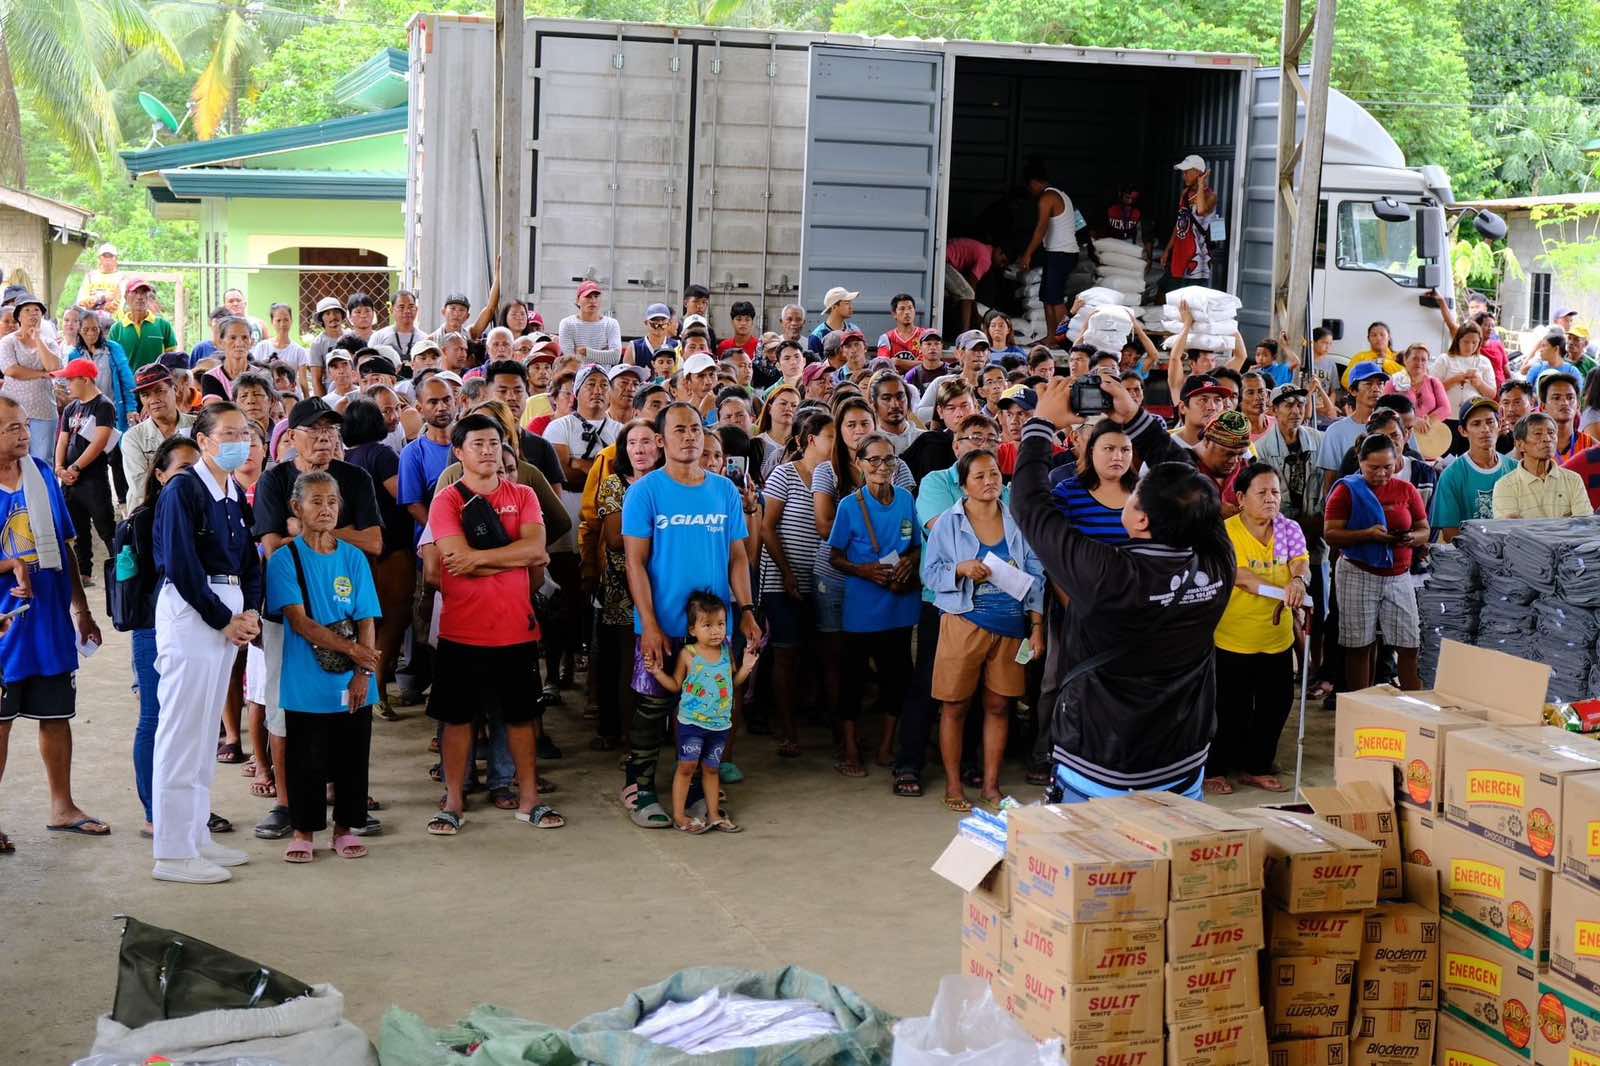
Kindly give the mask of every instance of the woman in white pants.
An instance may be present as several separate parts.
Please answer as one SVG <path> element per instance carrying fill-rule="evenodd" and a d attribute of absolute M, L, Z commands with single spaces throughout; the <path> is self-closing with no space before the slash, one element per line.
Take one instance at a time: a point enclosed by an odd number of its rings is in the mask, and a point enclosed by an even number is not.
<path fill-rule="evenodd" d="M 155 879 L 200 884 L 230 880 L 229 867 L 246 863 L 247 853 L 215 844 L 207 827 L 218 730 L 237 648 L 251 641 L 261 629 L 257 612 L 262 590 L 259 562 L 246 520 L 242 492 L 231 473 L 248 459 L 252 439 L 244 415 L 230 402 L 207 405 L 197 417 L 192 432 L 202 454 L 201 462 L 171 479 L 159 497 L 153 535 L 155 562 L 163 581 L 155 610 L 160 716 L 155 741 L 152 785 Z"/>

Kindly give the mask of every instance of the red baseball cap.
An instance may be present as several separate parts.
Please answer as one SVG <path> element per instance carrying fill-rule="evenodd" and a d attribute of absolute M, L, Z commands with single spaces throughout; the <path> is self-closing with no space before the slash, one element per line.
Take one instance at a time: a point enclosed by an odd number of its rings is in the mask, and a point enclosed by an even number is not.
<path fill-rule="evenodd" d="M 602 293 L 602 287 L 597 283 L 593 281 L 586 281 L 579 286 L 576 294 L 578 299 L 582 299 L 590 295 L 598 295 Z"/>
<path fill-rule="evenodd" d="M 71 361 L 64 367 L 51 373 L 51 377 L 70 379 L 79 378 L 96 379 L 98 375 L 98 370 L 95 363 L 90 358 L 79 358 Z"/>

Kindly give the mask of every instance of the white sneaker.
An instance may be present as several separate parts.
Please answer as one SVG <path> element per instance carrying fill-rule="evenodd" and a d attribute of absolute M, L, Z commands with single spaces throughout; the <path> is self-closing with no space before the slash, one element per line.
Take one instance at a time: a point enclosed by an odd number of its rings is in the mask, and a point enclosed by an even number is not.
<path fill-rule="evenodd" d="M 153 867 L 152 875 L 156 880 L 193 884 L 211 884 L 229 881 L 232 875 L 228 870 L 212 862 L 202 858 L 194 858 L 179 860 L 158 860 Z"/>
<path fill-rule="evenodd" d="M 249 856 L 247 852 L 213 843 L 200 849 L 200 857 L 220 867 L 234 867 L 242 865 L 249 861 Z"/>

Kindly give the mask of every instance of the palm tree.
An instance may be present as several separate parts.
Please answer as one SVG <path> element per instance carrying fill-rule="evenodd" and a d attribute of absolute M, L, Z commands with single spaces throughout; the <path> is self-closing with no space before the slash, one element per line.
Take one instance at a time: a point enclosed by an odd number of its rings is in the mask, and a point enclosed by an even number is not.
<path fill-rule="evenodd" d="M 152 16 L 166 29 L 184 54 L 204 63 L 189 95 L 194 108 L 193 127 L 197 139 L 210 139 L 226 127 L 230 132 L 238 128 L 237 104 L 240 94 L 249 90 L 249 71 L 286 38 L 322 19 L 269 7 L 258 0 L 217 0 L 202 5 L 176 0 L 156 6 Z"/>
<path fill-rule="evenodd" d="M 20 185 L 25 177 L 20 128 L 19 90 L 82 169 L 98 178 L 101 154 L 121 142 L 112 93 L 107 85 L 107 74 L 131 53 L 148 48 L 174 68 L 182 64 L 174 43 L 137 0 L 0 0 L 0 143 L 0 166 L 6 179 Z"/>

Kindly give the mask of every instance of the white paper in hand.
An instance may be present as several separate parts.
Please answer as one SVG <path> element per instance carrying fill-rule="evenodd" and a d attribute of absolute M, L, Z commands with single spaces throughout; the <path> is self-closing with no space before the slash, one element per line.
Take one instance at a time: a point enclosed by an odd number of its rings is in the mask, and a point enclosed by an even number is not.
<path fill-rule="evenodd" d="M 86 641 L 79 638 L 76 642 L 77 651 L 81 659 L 87 659 L 91 657 L 102 648 L 100 643 L 91 639 Z"/>
<path fill-rule="evenodd" d="M 879 558 L 878 562 L 883 565 L 891 566 L 895 566 L 899 563 L 901 556 L 897 550 L 891 550 Z"/>
<path fill-rule="evenodd" d="M 989 581 L 1014 598 L 1020 601 L 1024 600 L 1033 587 L 1033 579 L 1027 573 L 998 557 L 994 552 L 989 551 L 979 560 L 990 572 Z"/>

